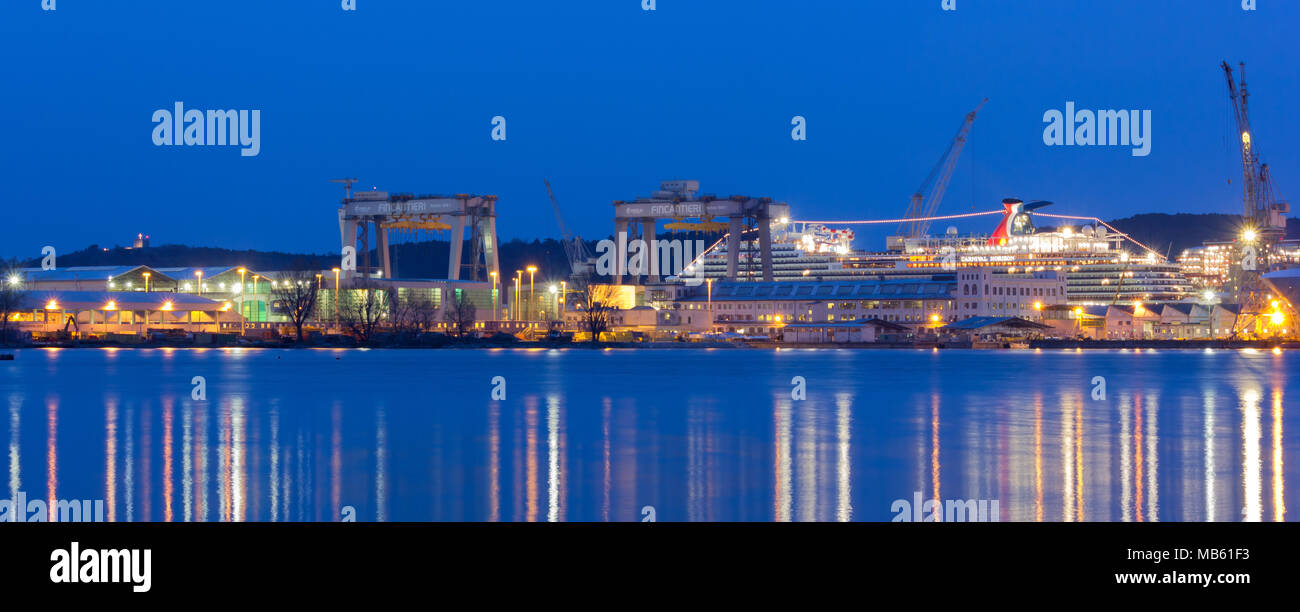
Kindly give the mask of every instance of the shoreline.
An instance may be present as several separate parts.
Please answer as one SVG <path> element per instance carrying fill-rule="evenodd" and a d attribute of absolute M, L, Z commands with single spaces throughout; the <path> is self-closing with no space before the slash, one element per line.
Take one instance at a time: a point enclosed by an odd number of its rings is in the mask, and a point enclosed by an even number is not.
<path fill-rule="evenodd" d="M 320 343 L 278 343 L 272 342 L 199 345 L 192 343 L 145 342 L 137 343 L 76 342 L 54 343 L 37 343 L 20 346 L 0 347 L 0 356 L 20 350 L 61 349 L 117 349 L 121 350 L 192 349 L 232 349 L 347 350 L 367 349 L 416 350 L 574 349 L 597 350 L 625 349 L 632 350 L 747 349 L 777 349 L 946 350 L 1006 351 L 1049 350 L 1107 350 L 1152 349 L 1202 351 L 1207 349 L 1238 350 L 1246 349 L 1267 350 L 1300 350 L 1300 341 L 1252 340 L 1031 340 L 1014 347 L 1009 343 L 986 343 L 976 346 L 966 343 L 925 342 L 919 343 L 787 343 L 767 341 L 741 342 L 606 342 L 602 343 L 525 341 L 509 342 L 475 339 L 434 344 L 402 343 L 366 345 Z"/>

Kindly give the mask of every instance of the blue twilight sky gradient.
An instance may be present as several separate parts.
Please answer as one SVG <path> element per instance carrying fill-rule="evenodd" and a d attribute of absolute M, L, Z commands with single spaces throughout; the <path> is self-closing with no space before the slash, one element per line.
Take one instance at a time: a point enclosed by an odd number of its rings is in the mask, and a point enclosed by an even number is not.
<path fill-rule="evenodd" d="M 551 179 L 569 223 L 588 238 L 612 232 L 611 201 L 647 195 L 665 178 L 699 179 L 706 193 L 768 196 L 791 203 L 797 219 L 897 218 L 970 109 L 988 97 L 942 207 L 944 214 L 994 208 L 1003 196 L 1055 200 L 1054 212 L 1118 217 L 1137 212 L 1238 212 L 1240 174 L 1220 60 L 1246 60 L 1257 145 L 1271 164 L 1283 198 L 1300 194 L 1297 46 L 1298 2 L 1260 0 L 1256 13 L 1243 12 L 1237 0 L 958 0 L 957 12 L 941 12 L 939 0 L 658 0 L 658 11 L 642 12 L 639 0 L 358 0 L 358 12 L 344 13 L 336 0 L 58 0 L 57 12 L 42 12 L 39 0 L 5 0 L 0 8 L 0 181 L 3 185 L 0 256 L 36 256 L 47 243 L 65 253 L 92 244 L 126 244 L 139 231 L 162 243 L 321 252 L 339 248 L 335 209 L 343 190 L 326 179 L 350 175 L 390 192 L 498 194 L 502 239 L 558 235 L 542 180 Z M 1069 100 L 1084 108 L 1151 109 L 1154 129 L 1151 156 L 1138 159 L 1124 147 L 1048 148 L 1042 142 L 1042 113 Z M 189 108 L 261 109 L 261 156 L 245 159 L 232 147 L 154 147 L 151 114 L 180 100 Z M 508 117 L 508 142 L 489 140 L 493 115 Z M 790 140 L 793 115 L 809 118 L 809 141 Z M 888 227 L 859 233 L 859 246 L 877 248 Z M 958 223 L 963 231 L 989 231 L 992 221 Z"/>

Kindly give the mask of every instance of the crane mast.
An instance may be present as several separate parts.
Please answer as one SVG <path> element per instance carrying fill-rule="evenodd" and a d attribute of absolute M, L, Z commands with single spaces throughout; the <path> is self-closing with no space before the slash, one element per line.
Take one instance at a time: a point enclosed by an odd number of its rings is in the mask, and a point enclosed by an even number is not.
<path fill-rule="evenodd" d="M 1235 82 L 1232 68 L 1226 61 L 1220 65 L 1224 70 L 1236 125 L 1240 151 L 1243 175 L 1243 217 L 1258 230 L 1265 230 L 1269 225 L 1269 204 L 1265 187 L 1266 171 L 1261 164 L 1255 151 L 1248 110 L 1248 92 L 1244 72 L 1244 63 L 1240 64 L 1240 83 Z"/>
<path fill-rule="evenodd" d="M 548 180 L 544 180 L 549 198 L 552 204 L 563 239 L 563 245 L 571 268 L 572 276 L 585 276 L 589 274 L 589 261 L 592 256 L 590 250 L 580 236 L 574 235 L 567 227 L 563 219 L 558 203 Z"/>
<path fill-rule="evenodd" d="M 1244 73 L 1244 63 L 1240 63 L 1239 82 L 1235 80 L 1232 67 L 1225 61 L 1221 63 L 1226 79 L 1236 126 L 1236 135 L 1239 143 L 1243 177 L 1243 228 L 1237 244 L 1237 250 L 1230 278 L 1232 292 L 1241 308 L 1241 315 L 1233 330 L 1255 327 L 1255 320 L 1268 309 L 1268 287 L 1261 275 L 1268 271 L 1279 242 L 1286 236 L 1286 215 L 1290 210 L 1289 204 L 1276 200 L 1268 165 L 1261 162 L 1250 121 L 1248 105 L 1249 96 Z"/>
<path fill-rule="evenodd" d="M 899 225 L 897 238 L 915 238 L 928 234 L 931 222 L 928 218 L 933 216 L 942 200 L 960 155 L 977 114 L 988 100 L 984 98 L 976 108 L 968 113 L 949 147 L 912 196 L 904 218 L 909 220 Z M 896 240 L 900 247 L 902 241 Z"/>

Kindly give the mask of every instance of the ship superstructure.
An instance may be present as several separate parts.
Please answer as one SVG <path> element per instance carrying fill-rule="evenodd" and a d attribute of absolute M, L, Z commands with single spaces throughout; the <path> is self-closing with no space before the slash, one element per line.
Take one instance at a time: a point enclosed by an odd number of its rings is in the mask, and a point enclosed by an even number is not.
<path fill-rule="evenodd" d="M 777 280 L 827 280 L 866 277 L 900 279 L 946 273 L 966 268 L 995 268 L 999 273 L 1015 275 L 1047 270 L 1065 271 L 1069 303 L 1081 305 L 1124 304 L 1183 301 L 1193 295 L 1193 287 L 1180 266 L 1155 253 L 1099 222 L 1065 225 L 1041 232 L 1034 225 L 1034 211 L 1050 203 L 1044 202 L 1024 203 L 1019 200 L 1005 200 L 1002 220 L 991 234 L 960 234 L 952 227 L 943 235 L 891 239 L 892 250 L 869 252 L 852 248 L 853 231 L 832 228 L 825 224 L 792 222 L 773 225 L 772 268 Z M 720 243 L 700 260 L 705 278 L 726 278 L 726 244 Z M 736 280 L 754 280 L 762 268 L 759 254 L 742 241 Z"/>

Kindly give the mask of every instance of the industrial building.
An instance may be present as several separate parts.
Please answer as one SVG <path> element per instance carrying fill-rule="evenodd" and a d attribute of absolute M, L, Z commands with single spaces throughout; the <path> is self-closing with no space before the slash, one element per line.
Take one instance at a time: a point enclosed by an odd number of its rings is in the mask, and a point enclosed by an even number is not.
<path fill-rule="evenodd" d="M 841 344 L 906 342 L 914 338 L 914 331 L 906 326 L 877 319 L 814 323 L 810 322 L 799 322 L 788 324 L 783 329 L 782 341 L 791 344 Z"/>
<path fill-rule="evenodd" d="M 249 321 L 269 321 L 269 311 L 266 301 L 271 286 L 266 274 L 249 271 L 238 267 L 156 267 L 136 265 L 132 266 L 91 266 L 59 268 L 51 270 L 36 268 L 23 268 L 16 271 L 18 281 L 26 289 L 33 292 L 62 290 L 188 294 L 206 297 L 214 301 L 233 301 Z"/>
<path fill-rule="evenodd" d="M 22 297 L 22 303 L 10 316 L 10 327 L 39 336 L 76 332 L 82 337 L 94 337 L 120 340 L 127 337 L 142 337 L 151 331 L 176 331 L 192 333 L 217 333 L 238 331 L 244 321 L 233 309 L 233 303 L 185 294 L 152 292 L 114 291 L 29 290 Z"/>
<path fill-rule="evenodd" d="M 727 232 L 725 237 L 726 251 L 725 279 L 737 280 L 740 268 L 741 243 L 756 243 L 753 247 L 759 264 L 758 278 L 764 281 L 774 281 L 772 225 L 788 222 L 790 206 L 768 198 L 733 195 L 725 198 L 699 193 L 700 183 L 693 180 L 664 181 L 650 197 L 614 202 L 615 237 L 621 241 L 652 241 L 657 234 L 659 222 L 665 222 L 664 228 L 677 231 Z M 656 269 L 646 274 L 632 274 L 628 281 L 638 285 L 642 276 L 647 283 L 658 283 L 666 274 Z M 625 273 L 621 271 L 614 274 L 616 284 L 624 282 Z"/>
<path fill-rule="evenodd" d="M 1049 325 L 1013 316 L 975 316 L 946 325 L 939 331 L 960 341 L 970 342 L 972 347 L 978 348 L 985 343 L 994 343 L 999 345 L 1003 342 L 1043 336 L 1053 328 Z"/>
<path fill-rule="evenodd" d="M 658 307 L 657 326 L 663 333 L 706 330 L 715 332 L 780 337 L 793 324 L 819 324 L 820 331 L 807 331 L 803 326 L 795 328 L 802 333 L 831 333 L 829 323 L 857 323 L 874 320 L 898 325 L 915 332 L 929 333 L 949 323 L 991 312 L 1038 321 L 1046 307 L 1066 303 L 1062 274 L 1052 271 L 1012 274 L 965 271 L 954 274 L 936 274 L 929 277 L 899 280 L 858 278 L 828 281 L 712 282 L 694 286 L 651 286 L 645 292 Z M 875 331 L 855 332 L 872 336 Z"/>

